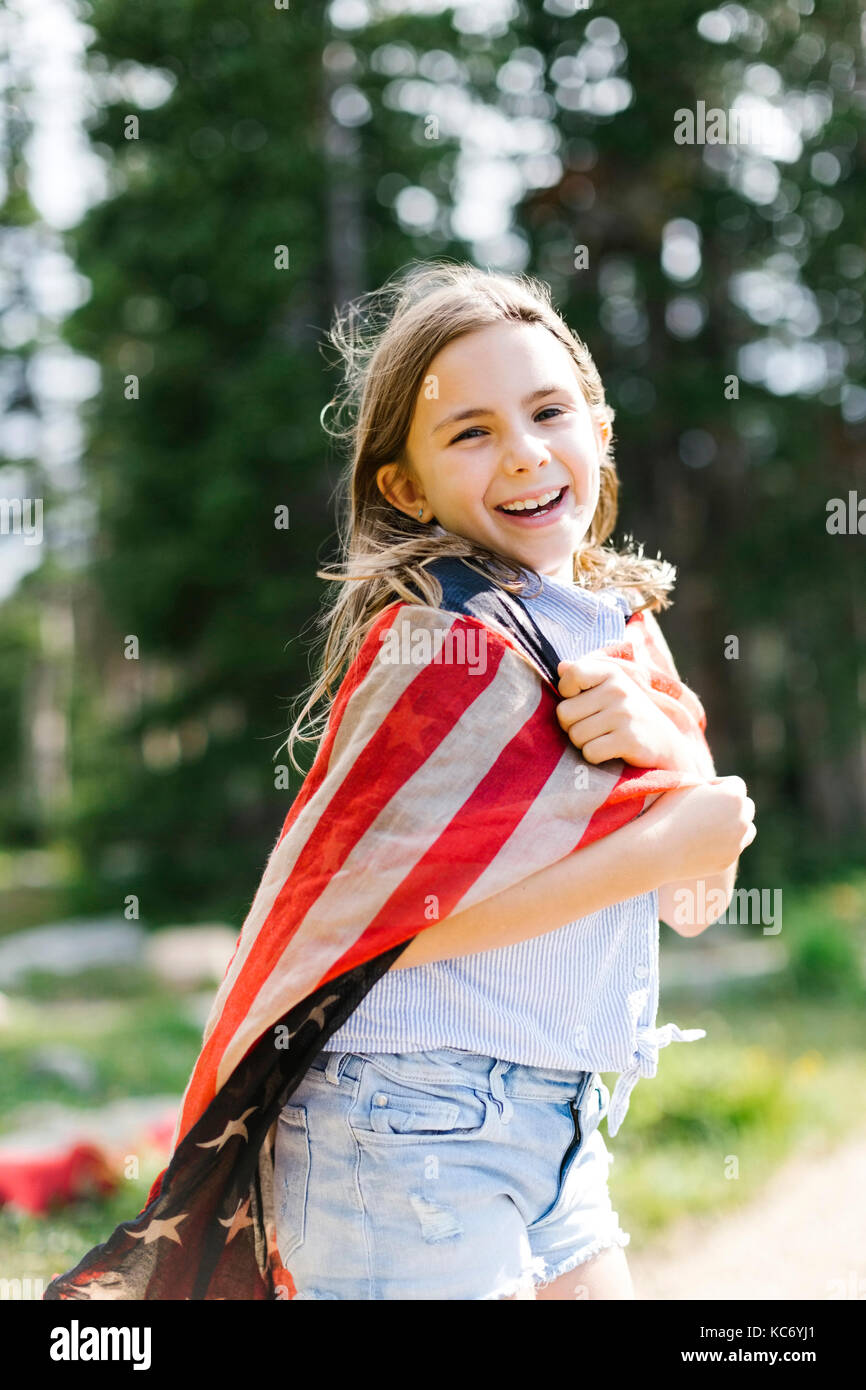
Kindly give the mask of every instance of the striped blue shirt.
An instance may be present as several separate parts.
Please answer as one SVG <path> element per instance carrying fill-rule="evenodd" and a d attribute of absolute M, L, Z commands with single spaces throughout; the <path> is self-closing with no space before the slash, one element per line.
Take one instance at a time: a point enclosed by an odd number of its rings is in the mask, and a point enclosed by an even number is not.
<path fill-rule="evenodd" d="M 405 1052 L 451 1047 L 550 1070 L 620 1072 L 608 1113 L 608 1132 L 615 1134 L 627 1110 L 630 1093 L 638 1078 L 656 1074 L 658 1048 L 670 1042 L 706 1036 L 703 1030 L 680 1030 L 675 1024 L 655 1028 L 658 999 L 658 892 L 654 890 L 622 901 L 545 934 L 506 947 L 387 972 L 373 986 L 350 1017 L 329 1039 L 328 1051 Z M 520 596 L 562 660 L 574 660 L 623 637 L 631 606 L 618 590 L 591 591 L 543 576 L 543 591 L 536 597 Z"/>

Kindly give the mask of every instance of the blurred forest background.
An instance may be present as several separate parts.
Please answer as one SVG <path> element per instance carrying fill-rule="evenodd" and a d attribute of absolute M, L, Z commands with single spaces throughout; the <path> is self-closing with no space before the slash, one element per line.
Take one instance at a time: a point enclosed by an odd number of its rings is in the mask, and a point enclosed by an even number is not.
<path fill-rule="evenodd" d="M 621 0 L 610 13 L 561 0 L 462 6 L 340 3 L 243 12 L 233 0 L 178 0 L 141 7 L 94 0 L 75 9 L 89 29 L 86 134 L 106 170 L 106 193 L 54 247 L 86 282 L 83 302 L 52 324 L 38 273 L 53 245 L 28 193 L 28 67 L 6 64 L 1 382 L 6 410 L 2 495 L 45 498 L 40 560 L 6 597 L 0 618 L 0 838 L 9 851 L 44 851 L 6 867 L 2 903 L 16 923 L 62 908 L 114 911 L 133 892 L 151 921 L 241 916 L 300 779 L 279 786 L 273 758 L 313 656 L 309 626 L 324 588 L 313 571 L 334 556 L 333 494 L 340 465 L 317 418 L 338 382 L 321 345 L 334 309 L 413 259 L 446 256 L 540 275 L 595 355 L 615 411 L 622 504 L 615 542 L 629 533 L 680 567 L 674 606 L 662 620 L 683 677 L 704 699 L 718 770 L 744 776 L 758 807 L 759 833 L 740 880 L 772 885 L 862 858 L 866 820 L 866 542 L 861 534 L 829 534 L 827 500 L 866 495 L 864 23 L 857 0 L 760 0 L 748 7 L 673 0 Z M 48 463 L 52 363 L 64 349 L 99 368 L 78 415 L 84 434 L 77 468 Z M 674 111 L 712 107 L 784 113 L 775 144 L 676 143 Z M 280 504 L 290 509 L 287 530 L 273 524 Z M 740 641 L 737 659 L 724 656 L 729 634 Z"/>
<path fill-rule="evenodd" d="M 446 8 L 434 0 L 333 0 L 333 4 L 240 6 L 236 0 L 12 0 L 0 16 L 0 208 L 0 1034 L 0 1131 L 47 1128 L 46 1105 L 109 1106 L 133 1095 L 179 1097 L 197 1052 L 226 940 L 217 937 L 209 974 L 199 942 L 151 929 L 197 922 L 235 938 L 301 779 L 276 754 L 316 655 L 314 621 L 325 587 L 314 571 L 337 558 L 333 499 L 342 464 L 318 420 L 339 382 L 325 338 L 334 310 L 415 260 L 442 257 L 539 275 L 596 358 L 614 411 L 622 505 L 613 543 L 632 536 L 679 567 L 674 603 L 661 620 L 683 678 L 703 699 L 718 772 L 743 776 L 757 805 L 758 836 L 742 859 L 738 886 L 784 893 L 784 924 L 722 923 L 692 942 L 662 930 L 664 1016 L 709 1030 L 703 1045 L 663 1052 L 657 1082 L 638 1088 L 617 1151 L 614 1197 L 637 1246 L 675 1216 L 745 1200 L 791 1149 L 838 1138 L 857 1122 L 866 1076 L 866 519 L 856 505 L 866 497 L 866 19 L 857 0 L 644 1 L 492 0 Z M 0 1212 L 0 1268 L 48 1279 L 138 1208 L 160 1159 L 132 1185 L 47 1227 L 37 1217 Z M 676 112 L 718 109 L 768 121 L 766 140 L 678 143 Z M 113 924 L 109 945 L 81 955 L 76 979 L 63 952 L 95 921 Z M 14 499 L 44 499 L 40 543 L 15 524 Z M 810 1278 L 845 1284 L 853 1255 L 826 1269 L 803 1257 Z M 61 184 L 80 193 L 78 215 L 49 212 Z M 732 1153 L 742 1159 L 740 1184 L 722 1165 Z M 167 938 L 162 964 L 142 950 Z M 756 1222 L 755 1250 L 772 1248 Z M 847 521 L 830 525 L 834 497 Z"/>

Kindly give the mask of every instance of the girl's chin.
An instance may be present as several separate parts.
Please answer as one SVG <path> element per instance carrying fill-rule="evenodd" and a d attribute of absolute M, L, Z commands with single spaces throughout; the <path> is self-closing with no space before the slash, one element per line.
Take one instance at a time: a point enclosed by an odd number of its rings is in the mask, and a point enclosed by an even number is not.
<path fill-rule="evenodd" d="M 491 536 L 489 528 L 476 528 L 460 525 L 449 526 L 437 518 L 437 523 L 444 530 L 480 545 L 539 572 L 549 572 L 550 567 L 567 563 L 585 540 L 588 527 L 580 522 L 587 509 L 580 505 L 572 526 L 559 525 L 546 528 L 521 527 L 507 528 L 515 534 L 504 534 L 504 527 Z"/>
<path fill-rule="evenodd" d="M 589 528 L 584 519 L 587 510 L 579 507 L 578 514 L 548 526 L 516 525 L 507 524 L 502 528 L 497 528 L 496 548 L 520 556 L 533 557 L 536 562 L 546 555 L 555 558 L 566 553 L 572 555 L 585 540 Z"/>
<path fill-rule="evenodd" d="M 580 544 L 578 539 L 572 547 L 570 543 L 565 546 L 546 547 L 534 546 L 510 546 L 500 543 L 487 546 L 512 562 L 536 573 L 552 576 L 563 575 L 570 582 L 573 577 L 573 561 Z"/>

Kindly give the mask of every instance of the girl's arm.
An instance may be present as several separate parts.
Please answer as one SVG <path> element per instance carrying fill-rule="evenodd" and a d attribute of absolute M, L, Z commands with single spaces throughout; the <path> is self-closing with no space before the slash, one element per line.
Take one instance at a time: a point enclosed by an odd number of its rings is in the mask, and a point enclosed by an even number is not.
<path fill-rule="evenodd" d="M 679 880 L 660 885 L 658 898 L 659 918 L 679 934 L 686 937 L 696 936 L 719 919 L 730 904 L 739 864 L 738 858 L 723 873 L 698 879 Z"/>
<path fill-rule="evenodd" d="M 755 839 L 754 804 L 742 779 L 733 776 L 657 795 L 652 805 L 627 824 L 489 898 L 418 933 L 390 968 L 398 969 L 508 946 L 556 930 L 576 919 L 671 882 L 693 882 L 727 874 L 743 849 Z"/>
<path fill-rule="evenodd" d="M 631 822 L 488 899 L 421 931 L 389 969 L 396 970 L 444 959 L 505 947 L 549 932 L 613 904 L 655 889 L 672 869 L 661 838 L 645 812 Z"/>
<path fill-rule="evenodd" d="M 739 865 L 738 858 L 721 873 L 697 879 L 680 879 L 659 885 L 659 918 L 679 934 L 688 938 L 700 934 L 721 917 L 730 903 Z M 669 765 L 676 769 L 695 772 L 710 779 L 717 775 L 712 757 L 708 748 L 699 748 L 677 735 L 675 755 Z"/>
<path fill-rule="evenodd" d="M 560 724 L 587 760 L 593 763 L 616 757 L 636 766 L 649 766 L 693 772 L 708 780 L 718 776 L 706 738 L 688 737 L 653 702 L 644 689 L 630 680 L 632 670 L 615 668 L 607 657 L 592 654 L 578 662 L 559 662 L 559 691 L 564 697 L 556 709 Z M 659 917 L 682 936 L 696 936 L 723 915 L 731 900 L 738 867 L 737 859 L 718 873 L 700 878 L 677 878 L 659 885 Z M 653 646 L 655 659 L 675 679 L 680 680 L 670 650 L 651 610 L 645 610 L 643 619 Z"/>

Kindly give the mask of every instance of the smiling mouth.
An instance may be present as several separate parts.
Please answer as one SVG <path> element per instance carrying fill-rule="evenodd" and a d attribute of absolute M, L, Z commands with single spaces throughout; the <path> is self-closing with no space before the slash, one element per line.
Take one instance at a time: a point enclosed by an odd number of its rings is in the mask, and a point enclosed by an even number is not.
<path fill-rule="evenodd" d="M 542 519 L 546 519 L 562 509 L 569 486 L 564 485 L 552 499 L 543 506 L 527 507 L 516 510 L 507 510 L 501 505 L 494 508 L 502 515 L 519 524 L 524 525 L 536 523 Z"/>

